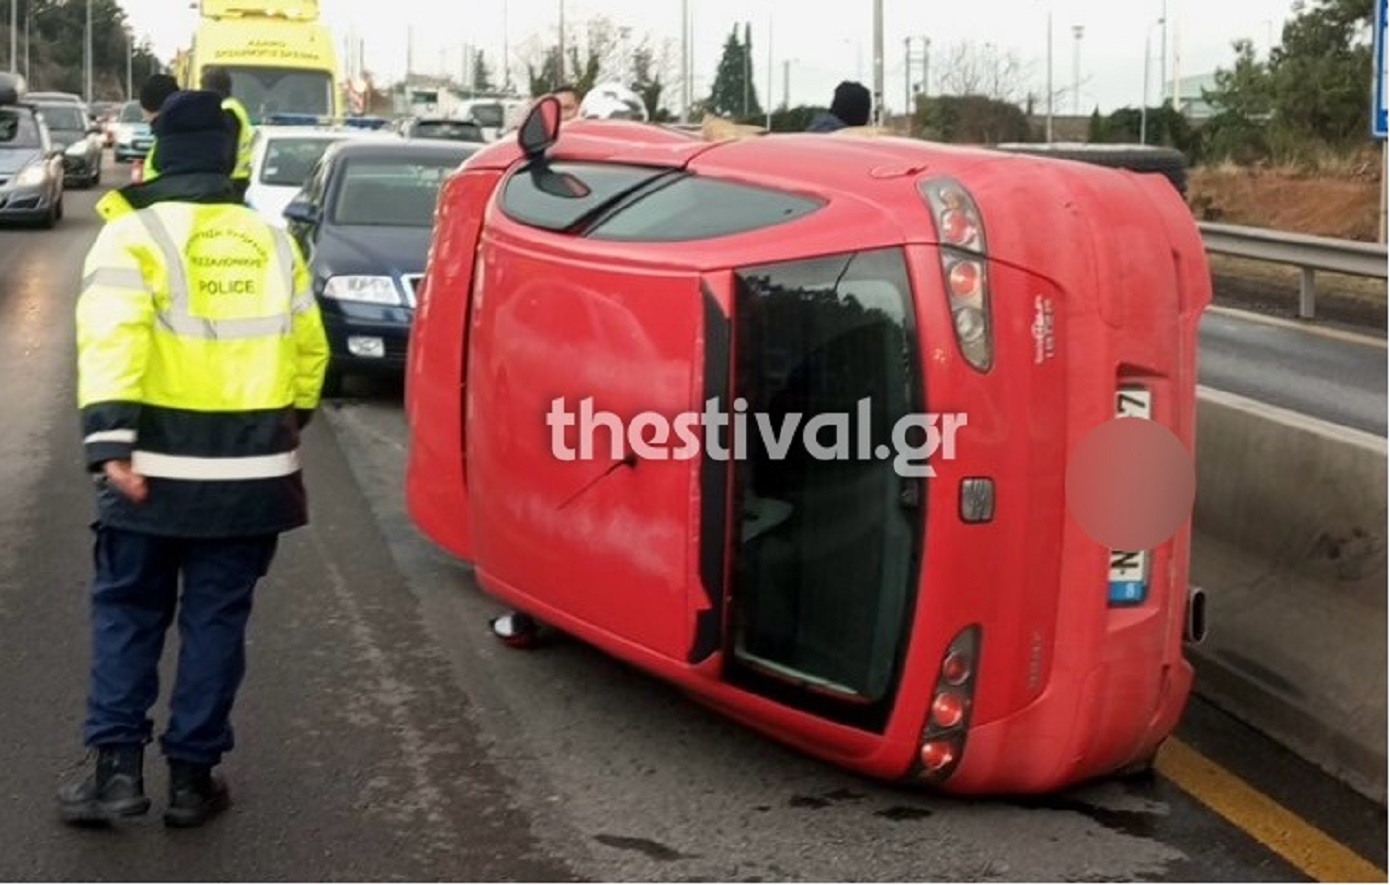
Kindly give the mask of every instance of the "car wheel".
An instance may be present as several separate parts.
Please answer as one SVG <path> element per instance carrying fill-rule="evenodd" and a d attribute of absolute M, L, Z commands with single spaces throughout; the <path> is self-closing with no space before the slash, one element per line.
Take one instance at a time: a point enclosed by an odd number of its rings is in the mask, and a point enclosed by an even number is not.
<path fill-rule="evenodd" d="M 40 223 L 42 228 L 50 230 L 54 228 L 61 217 L 57 207 L 57 203 L 53 203 Z"/>
<path fill-rule="evenodd" d="M 62 219 L 64 216 L 64 201 L 60 192 L 56 205 L 54 216 L 55 222 Z"/>

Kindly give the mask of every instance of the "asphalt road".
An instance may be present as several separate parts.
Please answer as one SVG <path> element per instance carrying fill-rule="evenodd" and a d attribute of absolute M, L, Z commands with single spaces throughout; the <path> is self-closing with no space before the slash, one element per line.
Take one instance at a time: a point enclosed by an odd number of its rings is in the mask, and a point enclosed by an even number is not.
<path fill-rule="evenodd" d="M 166 832 L 156 814 L 105 832 L 65 829 L 53 816 L 53 790 L 81 758 L 80 733 L 87 653 L 85 594 L 90 574 L 91 491 L 82 474 L 75 406 L 72 309 L 85 250 L 97 231 L 92 193 L 69 192 L 68 217 L 55 231 L 0 232 L 0 597 L 0 880 L 89 881 L 781 880 L 1300 881 L 1308 877 L 1164 778 L 1104 782 L 1042 801 L 953 801 L 872 783 L 785 750 L 697 706 L 668 687 L 571 641 L 528 653 L 508 651 L 486 636 L 486 618 L 499 607 L 476 589 L 468 572 L 416 534 L 401 506 L 406 430 L 397 386 L 350 387 L 350 399 L 328 405 L 305 437 L 314 525 L 288 536 L 256 603 L 248 678 L 236 712 L 239 746 L 225 764 L 236 805 L 203 831 Z M 1385 867 L 1385 814 L 1214 711 L 1194 701 L 1181 738 L 1380 867 Z M 166 779 L 157 755 L 146 766 L 158 811 Z"/>
<path fill-rule="evenodd" d="M 1200 330 L 1199 357 L 1199 383 L 1338 424 L 1384 436 L 1387 431 L 1387 352 L 1384 339 L 1316 327 L 1300 328 L 1297 323 L 1214 309 L 1204 316 Z"/>

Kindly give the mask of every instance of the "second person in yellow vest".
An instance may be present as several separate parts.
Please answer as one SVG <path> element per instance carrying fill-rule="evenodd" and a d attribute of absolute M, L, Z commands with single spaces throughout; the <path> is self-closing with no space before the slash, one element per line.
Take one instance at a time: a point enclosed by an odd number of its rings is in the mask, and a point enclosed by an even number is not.
<path fill-rule="evenodd" d="M 216 93 L 222 100 L 222 108 L 228 119 L 228 124 L 233 133 L 234 154 L 229 158 L 232 182 L 239 199 L 244 201 L 250 182 L 253 140 L 255 129 L 243 104 L 232 95 L 232 82 L 230 74 L 225 68 L 209 67 L 203 71 L 200 82 L 201 89 Z"/>

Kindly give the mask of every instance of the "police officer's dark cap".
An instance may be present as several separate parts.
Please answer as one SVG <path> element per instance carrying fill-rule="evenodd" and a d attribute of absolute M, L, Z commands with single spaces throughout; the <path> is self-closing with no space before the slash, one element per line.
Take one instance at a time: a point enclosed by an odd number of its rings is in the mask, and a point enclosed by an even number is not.
<path fill-rule="evenodd" d="M 165 175 L 185 173 L 228 173 L 226 160 L 232 148 L 232 134 L 221 106 L 222 99 L 213 91 L 180 91 L 167 99 L 154 123 L 160 174 Z"/>

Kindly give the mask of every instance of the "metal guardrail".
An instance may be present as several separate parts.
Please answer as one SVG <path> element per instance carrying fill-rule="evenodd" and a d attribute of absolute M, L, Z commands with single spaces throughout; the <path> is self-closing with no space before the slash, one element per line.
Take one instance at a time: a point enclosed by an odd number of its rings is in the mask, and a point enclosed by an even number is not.
<path fill-rule="evenodd" d="M 1312 236 L 1259 228 L 1198 222 L 1208 252 L 1249 259 L 1298 266 L 1301 271 L 1299 317 L 1310 319 L 1315 315 L 1316 289 L 1316 273 L 1320 271 L 1387 280 L 1387 245 Z"/>

